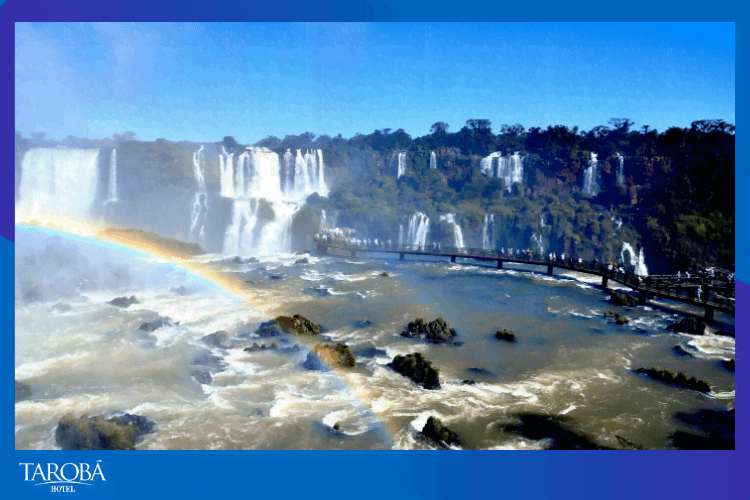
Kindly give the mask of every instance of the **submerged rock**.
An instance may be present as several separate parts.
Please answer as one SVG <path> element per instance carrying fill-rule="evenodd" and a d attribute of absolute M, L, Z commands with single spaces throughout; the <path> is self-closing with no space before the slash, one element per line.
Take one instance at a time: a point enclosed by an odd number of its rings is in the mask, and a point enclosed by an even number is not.
<path fill-rule="evenodd" d="M 108 420 L 102 415 L 91 417 L 85 415 L 77 419 L 70 412 L 60 419 L 55 434 L 56 442 L 65 450 L 134 450 L 136 439 L 142 435 L 152 431 L 155 423 L 141 416 L 127 414 L 113 417 Z"/>
<path fill-rule="evenodd" d="M 391 365 L 395 371 L 409 378 L 426 389 L 440 389 L 439 374 L 439 370 L 433 366 L 431 362 L 425 359 L 419 352 L 404 356 L 398 355 L 393 359 Z"/>
<path fill-rule="evenodd" d="M 160 328 L 170 326 L 174 326 L 179 325 L 179 322 L 173 323 L 169 318 L 165 318 L 161 317 L 156 319 L 153 321 L 144 323 L 139 326 L 139 330 L 148 332 L 152 332 Z"/>
<path fill-rule="evenodd" d="M 606 318 L 614 317 L 616 324 L 621 325 L 629 323 L 630 319 L 616 312 L 612 311 L 609 311 L 603 315 Z"/>
<path fill-rule="evenodd" d="M 681 356 L 692 357 L 694 356 L 689 352 L 684 349 L 681 345 L 677 344 L 673 348 L 676 353 Z"/>
<path fill-rule="evenodd" d="M 451 328 L 442 317 L 438 317 L 437 319 L 429 323 L 425 323 L 423 318 L 416 318 L 415 321 L 409 323 L 405 329 L 401 332 L 401 336 L 409 338 L 423 338 L 431 342 L 437 343 L 448 342 L 452 340 L 457 335 L 455 329 Z"/>
<path fill-rule="evenodd" d="M 316 344 L 308 354 L 306 361 L 302 365 L 309 370 L 323 370 L 329 367 L 342 368 L 350 368 L 355 366 L 355 357 L 344 343 L 339 342 L 334 346 L 326 344 L 327 345 Z"/>
<path fill-rule="evenodd" d="M 504 329 L 502 330 L 497 330 L 495 336 L 497 339 L 506 341 L 513 342 L 516 340 L 516 335 L 514 331 L 506 330 L 508 329 Z"/>
<path fill-rule="evenodd" d="M 16 380 L 15 383 L 15 401 L 16 403 L 30 398 L 32 394 L 31 387 L 28 385 L 23 383 Z"/>
<path fill-rule="evenodd" d="M 222 371 L 226 369 L 226 365 L 221 357 L 213 355 L 210 351 L 202 351 L 197 353 L 190 362 L 190 365 L 197 365 L 209 367 L 213 368 L 217 370 Z"/>
<path fill-rule="evenodd" d="M 459 445 L 461 444 L 457 434 L 442 424 L 442 422 L 437 418 L 430 416 L 427 421 L 421 432 L 425 436 L 430 438 L 439 443 L 444 443 L 448 445 L 454 444 Z"/>
<path fill-rule="evenodd" d="M 297 259 L 294 264 L 307 264 L 309 263 L 309 259 L 306 257 L 298 259 Z"/>
<path fill-rule="evenodd" d="M 212 347 L 216 347 L 222 349 L 229 349 L 233 346 L 229 344 L 229 334 L 225 331 L 221 330 L 205 336 L 200 339 L 205 344 Z"/>
<path fill-rule="evenodd" d="M 199 383 L 205 385 L 211 384 L 212 380 L 211 373 L 207 370 L 193 370 L 190 375 Z"/>
<path fill-rule="evenodd" d="M 704 335 L 707 324 L 692 317 L 686 317 L 677 323 L 667 326 L 667 329 L 682 333 L 685 333 L 695 335 Z"/>
<path fill-rule="evenodd" d="M 735 359 L 731 359 L 729 360 L 722 360 L 722 366 L 726 369 L 730 371 L 735 371 Z"/>
<path fill-rule="evenodd" d="M 638 300 L 634 297 L 626 293 L 620 293 L 612 291 L 610 296 L 610 300 L 614 305 L 630 307 L 634 307 L 638 305 Z"/>
<path fill-rule="evenodd" d="M 270 344 L 270 346 L 266 346 L 266 344 L 264 344 L 258 345 L 260 344 L 253 342 L 252 346 L 244 348 L 243 351 L 246 352 L 253 352 L 267 350 L 274 350 L 278 348 L 278 346 L 275 342 Z"/>
<path fill-rule="evenodd" d="M 107 303 L 118 307 L 127 308 L 131 305 L 140 303 L 134 295 L 129 297 L 117 297 Z"/>
<path fill-rule="evenodd" d="M 710 392 L 710 387 L 708 383 L 693 376 L 689 377 L 683 372 L 676 373 L 670 370 L 658 367 L 654 367 L 649 369 L 643 368 L 636 370 L 639 373 L 645 374 L 652 378 L 668 383 L 703 392 Z"/>

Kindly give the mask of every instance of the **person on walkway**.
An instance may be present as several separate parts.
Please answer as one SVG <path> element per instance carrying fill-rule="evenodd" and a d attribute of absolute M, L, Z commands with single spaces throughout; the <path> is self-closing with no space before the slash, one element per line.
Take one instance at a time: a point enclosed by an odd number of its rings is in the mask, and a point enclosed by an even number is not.
<path fill-rule="evenodd" d="M 702 290 L 702 286 L 699 286 L 696 291 L 697 296 L 697 300 L 699 301 L 701 300 Z"/>

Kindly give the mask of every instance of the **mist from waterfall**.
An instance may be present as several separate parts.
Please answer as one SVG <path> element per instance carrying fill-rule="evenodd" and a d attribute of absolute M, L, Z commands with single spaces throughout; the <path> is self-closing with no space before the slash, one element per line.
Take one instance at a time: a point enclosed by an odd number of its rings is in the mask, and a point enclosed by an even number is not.
<path fill-rule="evenodd" d="M 441 221 L 446 221 L 452 225 L 454 236 L 454 247 L 459 248 L 464 248 L 464 243 L 461 229 L 455 219 L 455 214 L 450 213 L 439 216 Z"/>
<path fill-rule="evenodd" d="M 584 170 L 584 184 L 583 188 L 585 193 L 594 196 L 598 195 L 600 189 L 599 184 L 599 176 L 597 154 L 592 152 L 588 167 Z"/>
<path fill-rule="evenodd" d="M 91 215 L 92 205 L 97 198 L 99 150 L 91 150 L 60 148 L 32 148 L 24 155 L 22 163 L 22 176 L 16 213 L 42 221 L 46 220 L 45 214 L 65 215 L 78 218 L 85 218 Z"/>

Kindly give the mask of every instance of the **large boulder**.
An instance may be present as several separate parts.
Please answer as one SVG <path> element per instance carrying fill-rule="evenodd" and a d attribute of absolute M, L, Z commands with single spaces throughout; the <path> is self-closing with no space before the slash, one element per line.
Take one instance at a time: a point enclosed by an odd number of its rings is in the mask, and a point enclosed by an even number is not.
<path fill-rule="evenodd" d="M 140 303 L 139 302 L 134 295 L 129 297 L 117 297 L 107 303 L 118 307 L 127 308 L 131 305 Z"/>
<path fill-rule="evenodd" d="M 629 294 L 625 293 L 620 293 L 612 291 L 610 296 L 610 300 L 612 304 L 619 306 L 634 307 L 638 305 L 638 300 L 633 296 Z"/>
<path fill-rule="evenodd" d="M 15 401 L 16 403 L 30 398 L 32 393 L 31 388 L 29 385 L 23 383 L 16 380 L 15 383 Z"/>
<path fill-rule="evenodd" d="M 516 335 L 514 331 L 506 330 L 508 329 L 504 329 L 502 330 L 497 330 L 495 336 L 497 339 L 506 341 L 513 342 L 516 340 Z"/>
<path fill-rule="evenodd" d="M 404 356 L 398 355 L 393 359 L 391 364 L 395 371 L 410 378 L 416 383 L 427 389 L 440 389 L 439 374 L 439 370 L 433 366 L 431 362 L 425 359 L 419 352 Z"/>
<path fill-rule="evenodd" d="M 409 323 L 405 329 L 401 332 L 401 336 L 409 338 L 421 338 L 436 343 L 450 342 L 456 335 L 456 331 L 441 317 L 438 318 L 426 324 L 423 318 L 416 318 L 415 321 Z"/>
<path fill-rule="evenodd" d="M 221 330 L 205 336 L 200 339 L 205 344 L 211 347 L 216 347 L 222 349 L 229 349 L 233 347 L 229 341 L 229 334 L 225 331 Z"/>
<path fill-rule="evenodd" d="M 427 421 L 421 432 L 425 436 L 430 438 L 439 443 L 444 443 L 448 445 L 455 444 L 459 445 L 461 444 L 457 434 L 442 424 L 442 422 L 437 418 L 430 416 Z"/>
<path fill-rule="evenodd" d="M 84 415 L 78 419 L 70 412 L 60 419 L 55 434 L 57 443 L 65 450 L 134 450 L 136 439 L 140 436 L 152 431 L 154 427 L 154 423 L 142 416 L 126 414 L 107 419 L 102 415 L 91 417 Z"/>
<path fill-rule="evenodd" d="M 609 318 L 611 317 L 615 319 L 616 324 L 621 325 L 629 323 L 630 319 L 616 312 L 612 311 L 608 311 L 604 316 L 605 318 Z"/>
<path fill-rule="evenodd" d="M 355 366 L 355 357 L 344 343 L 339 342 L 335 346 L 326 344 L 324 345 L 316 344 L 308 354 L 307 358 L 303 365 L 306 368 L 312 370 L 321 370 L 329 367 L 342 368 L 351 368 Z"/>
<path fill-rule="evenodd" d="M 280 316 L 273 320 L 268 322 L 262 323 L 256 332 L 262 337 L 271 337 L 279 335 L 282 333 L 293 333 L 305 335 L 318 335 L 320 332 L 321 325 L 316 324 L 304 317 L 299 315 L 295 315 L 291 317 L 287 316 Z"/>
<path fill-rule="evenodd" d="M 676 332 L 685 333 L 695 335 L 704 335 L 707 324 L 692 317 L 686 317 L 677 323 L 667 326 L 667 329 L 672 330 Z"/>

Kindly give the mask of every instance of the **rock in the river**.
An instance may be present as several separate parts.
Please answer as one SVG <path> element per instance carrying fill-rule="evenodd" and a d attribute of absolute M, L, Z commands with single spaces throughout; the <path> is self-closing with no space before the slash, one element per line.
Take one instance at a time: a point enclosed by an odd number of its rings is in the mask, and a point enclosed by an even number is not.
<path fill-rule="evenodd" d="M 416 318 L 415 321 L 409 323 L 405 329 L 401 332 L 401 336 L 409 338 L 422 338 L 435 343 L 449 342 L 457 335 L 455 330 L 449 326 L 441 316 L 435 320 L 426 324 L 423 318 Z"/>
<path fill-rule="evenodd" d="M 15 383 L 15 401 L 16 403 L 30 398 L 32 393 L 31 388 L 29 385 L 23 383 L 16 380 Z"/>
<path fill-rule="evenodd" d="M 153 321 L 144 323 L 139 326 L 139 330 L 148 332 L 152 332 L 160 328 L 170 326 L 175 326 L 179 324 L 179 322 L 173 323 L 169 318 L 161 317 Z"/>
<path fill-rule="evenodd" d="M 722 366 L 726 369 L 730 371 L 735 371 L 735 359 L 731 359 L 729 360 L 722 360 Z"/>
<path fill-rule="evenodd" d="M 443 442 L 448 445 L 454 444 L 459 445 L 461 444 L 457 434 L 443 425 L 441 421 L 437 418 L 430 416 L 422 430 L 423 435 L 430 438 L 439 443 Z"/>
<path fill-rule="evenodd" d="M 616 312 L 612 311 L 608 311 L 604 316 L 607 318 L 613 317 L 615 320 L 616 324 L 621 325 L 629 323 L 630 319 Z"/>
<path fill-rule="evenodd" d="M 612 304 L 620 306 L 633 307 L 638 306 L 638 300 L 630 294 L 624 293 L 619 293 L 612 290 L 610 299 Z"/>
<path fill-rule="evenodd" d="M 495 336 L 497 339 L 506 341 L 513 342 L 516 340 L 516 335 L 514 331 L 506 330 L 508 329 L 504 329 L 502 330 L 497 330 Z"/>
<path fill-rule="evenodd" d="M 107 303 L 118 307 L 127 308 L 131 305 L 140 303 L 139 302 L 134 295 L 130 297 L 117 297 Z"/>
<path fill-rule="evenodd" d="M 55 434 L 57 443 L 65 450 L 134 450 L 136 439 L 140 436 L 152 431 L 155 423 L 141 416 L 127 414 L 113 417 L 108 420 L 102 415 L 91 417 L 85 415 L 77 419 L 70 412 L 60 419 Z"/>
<path fill-rule="evenodd" d="M 316 324 L 302 316 L 296 314 L 292 317 L 284 316 L 280 316 L 272 321 L 276 322 L 285 333 L 293 333 L 305 335 L 318 335 L 321 329 L 321 325 Z"/>
<path fill-rule="evenodd" d="M 692 317 L 684 317 L 680 322 L 667 326 L 667 329 L 672 330 L 678 332 L 690 334 L 695 335 L 704 335 L 707 324 Z"/>
<path fill-rule="evenodd" d="M 426 389 L 440 389 L 439 374 L 439 370 L 433 366 L 431 362 L 424 358 L 421 353 L 416 352 L 405 356 L 397 355 L 394 359 L 391 364 L 397 372 L 412 379 L 412 380 Z"/>
<path fill-rule="evenodd" d="M 205 344 L 212 347 L 216 347 L 222 349 L 229 349 L 233 347 L 229 341 L 229 334 L 225 331 L 221 330 L 205 336 L 200 339 Z"/>
<path fill-rule="evenodd" d="M 309 259 L 306 257 L 298 259 L 295 261 L 295 265 L 298 264 L 307 264 L 309 263 Z"/>
<path fill-rule="evenodd" d="M 708 383 L 693 376 L 689 377 L 683 372 L 674 373 L 673 371 L 667 369 L 663 369 L 659 367 L 654 367 L 649 369 L 643 368 L 639 368 L 636 372 L 645 374 L 657 380 L 695 390 L 703 392 L 710 392 L 710 387 Z"/>
<path fill-rule="evenodd" d="M 253 342 L 252 346 L 244 348 L 244 352 L 252 352 L 268 350 L 274 350 L 278 348 L 278 346 L 275 342 L 270 344 L 270 346 L 266 346 L 266 344 L 264 344 L 258 345 L 260 344 Z"/>
<path fill-rule="evenodd" d="M 389 273 L 387 271 L 383 271 L 380 275 L 380 276 L 385 277 L 389 277 Z"/>
<path fill-rule="evenodd" d="M 350 368 L 355 366 L 355 357 L 344 343 L 339 342 L 335 346 L 326 344 L 324 345 L 316 344 L 308 355 L 306 360 L 303 365 L 306 368 L 312 370 L 320 370 L 328 367 L 345 368 Z"/>
<path fill-rule="evenodd" d="M 212 380 L 211 373 L 207 370 L 193 370 L 190 375 L 199 383 L 205 385 L 211 384 Z"/>
<path fill-rule="evenodd" d="M 693 357 L 693 355 L 684 349 L 681 345 L 677 344 L 673 348 L 676 353 L 681 356 L 692 357 Z"/>

